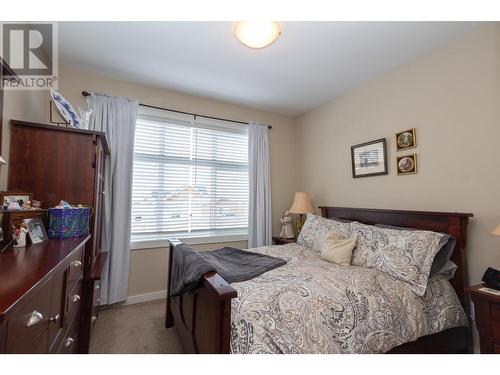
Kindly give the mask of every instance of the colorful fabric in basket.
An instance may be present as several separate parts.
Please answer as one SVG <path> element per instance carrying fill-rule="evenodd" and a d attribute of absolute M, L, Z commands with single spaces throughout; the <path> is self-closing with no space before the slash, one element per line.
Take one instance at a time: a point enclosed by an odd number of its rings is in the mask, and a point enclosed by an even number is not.
<path fill-rule="evenodd" d="M 48 235 L 50 239 L 62 239 L 82 237 L 88 235 L 89 231 L 90 207 L 82 207 L 80 208 L 53 208 L 49 209 L 49 228 Z"/>

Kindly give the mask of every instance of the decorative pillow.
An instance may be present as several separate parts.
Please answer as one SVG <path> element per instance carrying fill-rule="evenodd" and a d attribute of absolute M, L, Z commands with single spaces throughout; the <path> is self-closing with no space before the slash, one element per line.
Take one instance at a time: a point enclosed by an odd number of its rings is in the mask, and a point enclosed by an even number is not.
<path fill-rule="evenodd" d="M 444 234 L 434 232 L 417 230 L 411 231 L 388 229 L 352 222 L 349 235 L 358 237 L 357 247 L 353 255 L 352 265 L 374 268 L 387 273 L 400 280 L 407 283 L 417 295 L 423 296 L 426 289 L 431 267 L 435 256 L 439 250 L 439 244 Z"/>
<path fill-rule="evenodd" d="M 357 238 L 353 237 L 341 239 L 337 234 L 332 232 L 325 240 L 322 245 L 321 252 L 321 258 L 332 263 L 347 267 L 351 265 L 352 253 L 356 245 Z"/>
<path fill-rule="evenodd" d="M 449 272 L 449 262 L 456 244 L 456 239 L 448 234 L 444 233 L 439 245 L 439 250 L 434 259 L 431 268 L 429 276 L 431 278 L 436 275 L 440 275 L 441 273 L 448 274 Z M 375 224 L 376 227 L 392 229 L 399 230 L 405 230 L 414 231 L 417 229 L 402 227 L 380 224 Z"/>
<path fill-rule="evenodd" d="M 349 233 L 350 223 L 346 223 L 321 217 L 313 214 L 307 214 L 307 218 L 297 239 L 297 244 L 321 251 L 322 244 L 331 232 L 333 232 L 341 238 L 349 237 Z"/>

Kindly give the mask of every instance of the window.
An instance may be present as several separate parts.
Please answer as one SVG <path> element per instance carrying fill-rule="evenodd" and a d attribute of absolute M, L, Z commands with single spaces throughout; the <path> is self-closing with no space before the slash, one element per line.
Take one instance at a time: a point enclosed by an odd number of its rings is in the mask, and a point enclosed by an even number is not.
<path fill-rule="evenodd" d="M 246 127 L 236 124 L 177 115 L 167 111 L 157 110 L 141 107 L 136 126 L 134 154 L 132 205 L 132 241 L 156 240 L 173 236 L 183 238 L 243 234 L 247 234 L 248 215 L 248 136 Z"/>

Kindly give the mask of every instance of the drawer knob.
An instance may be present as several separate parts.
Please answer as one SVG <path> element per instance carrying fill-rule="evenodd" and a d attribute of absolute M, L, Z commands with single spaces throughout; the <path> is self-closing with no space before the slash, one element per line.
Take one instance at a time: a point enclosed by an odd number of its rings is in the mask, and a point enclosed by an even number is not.
<path fill-rule="evenodd" d="M 57 316 L 52 317 L 49 319 L 50 321 L 55 323 L 59 322 L 60 318 L 60 314 L 55 315 Z"/>
<path fill-rule="evenodd" d="M 77 294 L 76 294 L 72 297 L 72 301 L 75 303 L 79 301 L 80 300 L 80 296 Z"/>
<path fill-rule="evenodd" d="M 92 316 L 91 321 L 94 322 L 97 320 L 97 316 L 93 315 L 95 316 Z"/>
<path fill-rule="evenodd" d="M 70 337 L 68 337 L 68 338 L 64 340 L 64 345 L 66 348 L 71 346 L 74 342 L 74 339 Z"/>
<path fill-rule="evenodd" d="M 39 312 L 35 310 L 31 313 L 31 315 L 29 319 L 28 318 L 27 327 L 33 326 L 43 320 L 43 315 Z"/>
<path fill-rule="evenodd" d="M 94 288 L 96 289 L 94 290 L 99 290 L 100 286 L 96 284 Z"/>
<path fill-rule="evenodd" d="M 77 260 L 73 261 L 69 264 L 73 267 L 80 267 L 82 265 L 81 261 Z"/>

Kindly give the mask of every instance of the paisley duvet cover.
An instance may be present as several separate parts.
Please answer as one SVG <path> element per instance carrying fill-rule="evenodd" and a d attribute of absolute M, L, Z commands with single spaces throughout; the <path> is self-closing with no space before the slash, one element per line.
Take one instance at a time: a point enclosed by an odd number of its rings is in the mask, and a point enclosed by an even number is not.
<path fill-rule="evenodd" d="M 380 270 L 354 266 L 342 267 L 321 259 L 319 251 L 296 244 L 278 246 L 268 246 L 250 250 L 285 259 L 287 264 L 248 281 L 231 284 L 239 294 L 232 302 L 231 353 L 382 353 L 402 344 L 449 328 L 468 325 L 467 318 L 451 285 L 445 278 L 430 279 L 423 297 L 417 296 L 407 284 Z"/>

